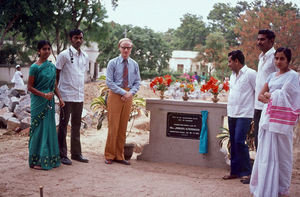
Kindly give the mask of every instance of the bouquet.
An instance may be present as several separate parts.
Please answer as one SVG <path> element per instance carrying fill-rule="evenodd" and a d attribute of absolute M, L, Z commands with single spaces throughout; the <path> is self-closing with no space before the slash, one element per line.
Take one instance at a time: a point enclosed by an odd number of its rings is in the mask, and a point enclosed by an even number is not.
<path fill-rule="evenodd" d="M 150 87 L 153 90 L 154 94 L 157 90 L 163 92 L 167 90 L 170 85 L 172 81 L 171 77 L 170 75 L 166 75 L 162 77 L 156 77 L 152 82 L 151 80 Z"/>
<path fill-rule="evenodd" d="M 185 92 L 187 93 L 195 91 L 194 90 L 194 85 L 191 83 L 185 82 L 180 84 L 180 88 Z"/>
<path fill-rule="evenodd" d="M 221 91 L 225 90 L 227 92 L 229 89 L 229 83 L 230 82 L 226 81 L 222 83 L 218 81 L 218 80 L 213 77 L 211 77 L 207 83 L 201 86 L 201 90 L 202 92 L 206 92 L 208 91 L 215 95 L 218 95 Z"/>

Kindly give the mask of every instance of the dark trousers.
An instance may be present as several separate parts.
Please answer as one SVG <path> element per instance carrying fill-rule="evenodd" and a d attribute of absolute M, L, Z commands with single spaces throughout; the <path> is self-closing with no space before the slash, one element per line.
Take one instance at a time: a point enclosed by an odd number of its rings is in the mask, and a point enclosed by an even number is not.
<path fill-rule="evenodd" d="M 81 122 L 81 118 L 83 107 L 83 102 L 65 102 L 65 106 L 61 109 L 60 115 L 60 119 L 58 131 L 58 140 L 60 152 L 60 156 L 63 157 L 67 157 L 67 141 L 66 143 L 67 128 L 70 117 L 71 115 L 71 154 L 74 155 L 81 155 L 80 131 Z"/>
<path fill-rule="evenodd" d="M 254 119 L 253 117 L 254 123 L 254 129 L 255 143 L 255 147 L 257 151 L 258 147 L 258 136 L 259 124 L 262 110 L 255 109 L 254 112 Z"/>
<path fill-rule="evenodd" d="M 240 177 L 245 176 L 247 176 L 251 174 L 251 167 L 250 162 L 249 149 L 247 144 L 245 144 L 248 130 L 249 132 L 251 121 L 253 120 L 250 118 L 234 118 L 228 117 L 228 121 L 230 137 L 231 147 L 231 175 L 236 175 Z"/>

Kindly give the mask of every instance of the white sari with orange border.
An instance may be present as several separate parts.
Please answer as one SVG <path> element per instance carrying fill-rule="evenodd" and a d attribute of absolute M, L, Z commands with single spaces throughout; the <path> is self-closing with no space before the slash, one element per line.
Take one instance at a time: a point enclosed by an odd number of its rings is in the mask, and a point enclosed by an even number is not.
<path fill-rule="evenodd" d="M 272 73 L 267 81 L 271 95 L 270 102 L 264 106 L 261 117 L 258 138 L 258 148 L 256 157 L 252 171 L 250 183 L 250 192 L 256 197 L 274 197 L 282 195 L 288 195 L 291 180 L 292 170 L 293 133 L 293 129 L 299 119 L 300 109 L 300 89 L 299 74 L 292 70 L 278 76 L 274 75 L 277 73 Z"/>

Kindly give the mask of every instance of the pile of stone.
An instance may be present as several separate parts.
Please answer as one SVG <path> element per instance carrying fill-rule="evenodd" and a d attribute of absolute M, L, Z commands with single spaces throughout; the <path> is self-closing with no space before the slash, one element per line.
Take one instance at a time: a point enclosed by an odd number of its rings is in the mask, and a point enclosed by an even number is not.
<path fill-rule="evenodd" d="M 30 95 L 27 91 L 14 89 L 14 88 L 9 89 L 7 85 L 0 86 L 0 128 L 8 129 L 8 132 L 13 131 L 17 132 L 29 128 L 31 120 L 30 107 L 31 102 L 30 99 Z M 92 126 L 93 118 L 91 113 L 84 109 L 82 115 L 82 128 L 87 128 Z M 55 112 L 56 127 L 59 123 L 59 111 L 58 100 L 56 100 Z"/>
<path fill-rule="evenodd" d="M 4 85 L 0 87 L 0 128 L 8 128 L 6 129 L 10 131 L 14 131 L 17 129 L 21 129 L 19 130 L 25 129 L 30 127 L 30 119 L 31 121 L 30 112 L 30 95 L 25 92 L 24 90 L 20 91 L 13 88 L 9 89 L 7 85 Z"/>

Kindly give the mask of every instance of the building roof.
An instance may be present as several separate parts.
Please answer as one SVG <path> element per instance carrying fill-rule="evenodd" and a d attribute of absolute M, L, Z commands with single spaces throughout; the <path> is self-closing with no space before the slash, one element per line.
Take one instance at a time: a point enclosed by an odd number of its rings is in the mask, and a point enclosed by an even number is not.
<path fill-rule="evenodd" d="M 198 54 L 198 52 L 196 51 L 188 51 L 178 50 L 174 50 L 172 53 L 172 58 L 187 58 L 194 59 Z"/>

